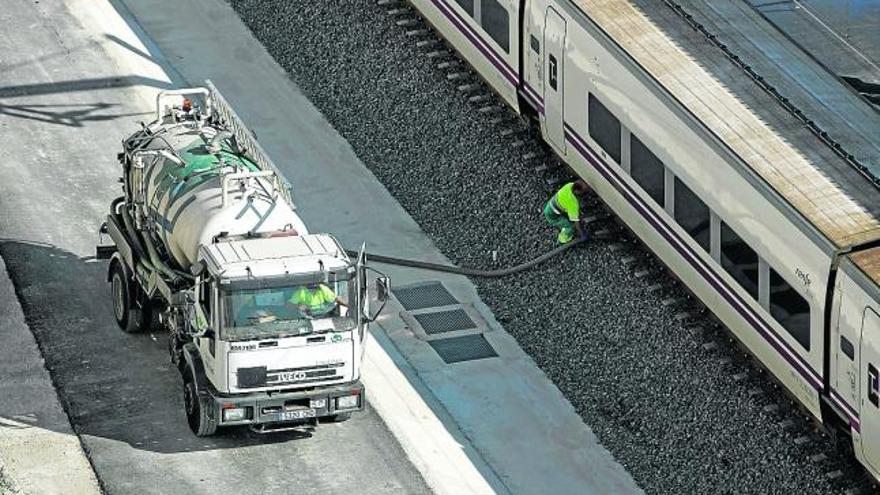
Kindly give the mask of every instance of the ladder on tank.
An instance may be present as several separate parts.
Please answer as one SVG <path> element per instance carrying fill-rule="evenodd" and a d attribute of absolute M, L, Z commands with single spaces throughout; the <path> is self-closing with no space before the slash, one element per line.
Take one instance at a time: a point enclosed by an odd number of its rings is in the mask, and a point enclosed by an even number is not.
<path fill-rule="evenodd" d="M 280 191 L 277 191 L 286 202 L 295 210 L 291 195 L 291 186 L 284 176 L 257 141 L 253 133 L 244 123 L 225 98 L 211 81 L 207 79 L 206 84 L 209 92 L 208 99 L 208 104 L 213 114 L 214 118 L 226 127 L 232 132 L 238 145 L 260 170 L 267 172 L 273 172 L 280 186 Z"/>
<path fill-rule="evenodd" d="M 243 152 L 245 156 L 253 162 L 262 173 L 251 174 L 255 177 L 268 178 L 272 175 L 278 186 L 275 192 L 295 210 L 295 205 L 291 196 L 291 185 L 257 141 L 254 134 L 234 110 L 227 100 L 210 80 L 206 80 L 206 87 L 202 87 L 163 91 L 157 95 L 157 120 L 161 122 L 165 109 L 162 104 L 164 99 L 174 96 L 186 97 L 192 95 L 199 95 L 205 99 L 205 117 L 218 123 L 231 132 L 235 139 L 237 145 Z M 234 177 L 240 179 L 248 177 Z M 224 190 L 228 187 L 224 184 Z"/>

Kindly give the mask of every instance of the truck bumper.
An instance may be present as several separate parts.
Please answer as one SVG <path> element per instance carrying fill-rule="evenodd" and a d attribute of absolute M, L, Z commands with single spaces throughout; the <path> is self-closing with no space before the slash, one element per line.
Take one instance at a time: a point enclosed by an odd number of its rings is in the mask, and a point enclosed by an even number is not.
<path fill-rule="evenodd" d="M 338 414 L 363 410 L 365 405 L 365 390 L 360 380 L 352 383 L 303 391 L 225 395 L 212 393 L 214 411 L 218 426 L 237 425 L 276 425 L 280 427 L 311 422 L 318 418 L 334 416 Z"/>

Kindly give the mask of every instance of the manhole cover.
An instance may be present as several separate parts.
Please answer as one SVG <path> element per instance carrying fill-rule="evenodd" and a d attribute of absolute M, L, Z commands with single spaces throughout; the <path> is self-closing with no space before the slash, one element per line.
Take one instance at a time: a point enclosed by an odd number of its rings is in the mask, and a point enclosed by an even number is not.
<path fill-rule="evenodd" d="M 498 357 L 497 353 L 482 335 L 467 335 L 465 336 L 448 338 L 428 342 L 446 364 L 459 362 L 494 357 Z"/>
<path fill-rule="evenodd" d="M 412 315 L 427 334 L 431 335 L 453 331 L 478 328 L 476 325 L 464 310 L 458 309 L 418 314 Z"/>
<path fill-rule="evenodd" d="M 416 284 L 392 289 L 393 294 L 404 308 L 409 311 L 433 307 L 452 305 L 460 303 L 445 289 L 441 282 L 431 282 Z"/>

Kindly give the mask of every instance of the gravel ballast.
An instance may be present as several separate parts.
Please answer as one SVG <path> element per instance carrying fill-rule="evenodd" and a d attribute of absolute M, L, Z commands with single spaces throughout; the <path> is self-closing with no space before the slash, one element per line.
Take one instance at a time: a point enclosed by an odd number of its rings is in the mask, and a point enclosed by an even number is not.
<path fill-rule="evenodd" d="M 482 298 L 502 324 L 555 383 L 602 442 L 649 494 L 713 493 L 836 493 L 843 489 L 826 476 L 829 467 L 808 458 L 827 448 L 827 442 L 809 433 L 803 446 L 794 442 L 807 431 L 803 417 L 783 403 L 781 413 L 765 410 L 766 405 L 784 401 L 783 394 L 724 340 L 719 349 L 703 348 L 712 333 L 689 330 L 675 318 L 683 307 L 660 302 L 677 294 L 649 292 L 648 286 L 668 276 L 636 277 L 637 268 L 657 265 L 636 248 L 637 265 L 626 267 L 606 242 L 593 242 L 535 270 L 500 280 L 475 280 Z M 232 4 L 253 32 L 334 127 L 350 142 L 357 154 L 451 260 L 465 266 L 492 268 L 511 265 L 537 256 L 554 247 L 555 232 L 545 225 L 540 209 L 555 189 L 520 158 L 530 147 L 515 149 L 461 93 L 386 13 L 386 9 L 366 0 L 231 0 Z M 786 419 L 794 419 L 794 428 L 779 426 Z M 750 371 L 745 379 L 732 378 L 741 371 Z"/>

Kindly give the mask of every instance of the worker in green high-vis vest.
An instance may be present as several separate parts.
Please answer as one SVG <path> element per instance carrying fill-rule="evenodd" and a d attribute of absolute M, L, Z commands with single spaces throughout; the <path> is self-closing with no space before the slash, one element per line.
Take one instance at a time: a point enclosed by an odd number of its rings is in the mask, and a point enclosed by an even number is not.
<path fill-rule="evenodd" d="M 346 302 L 335 294 L 336 293 L 325 284 L 313 284 L 315 285 L 302 286 L 293 292 L 288 301 L 288 305 L 292 306 L 299 310 L 302 314 L 313 317 L 321 316 L 329 314 L 338 305 L 347 306 Z"/>
<path fill-rule="evenodd" d="M 549 225 L 560 229 L 557 239 L 560 244 L 565 244 L 572 241 L 576 235 L 579 239 L 585 237 L 586 233 L 581 224 L 581 215 L 584 205 L 584 200 L 591 189 L 583 180 L 566 183 L 546 204 L 543 213 Z"/>

